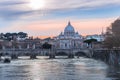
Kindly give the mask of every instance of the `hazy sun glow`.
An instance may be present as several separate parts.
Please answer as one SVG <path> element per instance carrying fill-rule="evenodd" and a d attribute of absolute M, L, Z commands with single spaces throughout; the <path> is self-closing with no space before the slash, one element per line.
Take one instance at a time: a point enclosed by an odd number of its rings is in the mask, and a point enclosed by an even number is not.
<path fill-rule="evenodd" d="M 41 9 L 44 8 L 45 4 L 45 0 L 30 0 L 30 7 L 35 10 Z"/>

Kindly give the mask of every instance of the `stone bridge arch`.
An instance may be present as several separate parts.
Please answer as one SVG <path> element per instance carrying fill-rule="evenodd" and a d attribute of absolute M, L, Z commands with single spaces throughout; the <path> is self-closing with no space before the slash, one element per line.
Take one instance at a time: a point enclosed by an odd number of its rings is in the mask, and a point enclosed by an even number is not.
<path fill-rule="evenodd" d="M 77 51 L 79 52 L 75 52 L 75 56 L 80 56 L 85 57 L 86 55 L 86 53 L 81 51 Z"/>
<path fill-rule="evenodd" d="M 74 55 L 76 56 L 80 56 L 91 57 L 92 55 L 92 50 L 88 49 L 82 49 L 80 50 L 74 50 Z"/>
<path fill-rule="evenodd" d="M 59 51 L 61 52 L 56 52 L 55 55 L 58 56 L 67 56 L 68 54 L 68 53 L 64 51 Z"/>

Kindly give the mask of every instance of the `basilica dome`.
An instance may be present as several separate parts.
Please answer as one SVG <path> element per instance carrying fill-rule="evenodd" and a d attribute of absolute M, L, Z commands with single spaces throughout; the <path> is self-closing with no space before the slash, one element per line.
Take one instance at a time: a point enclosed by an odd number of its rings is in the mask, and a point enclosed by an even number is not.
<path fill-rule="evenodd" d="M 65 32 L 75 32 L 74 28 L 73 27 L 70 22 L 69 22 L 64 31 Z"/>

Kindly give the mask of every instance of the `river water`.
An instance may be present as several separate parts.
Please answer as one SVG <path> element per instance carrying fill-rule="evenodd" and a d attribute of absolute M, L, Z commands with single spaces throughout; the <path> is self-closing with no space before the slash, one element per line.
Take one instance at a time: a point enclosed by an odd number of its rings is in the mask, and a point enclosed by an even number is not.
<path fill-rule="evenodd" d="M 8 64 L 2 63 L 0 63 L 0 80 L 120 80 L 120 70 L 116 68 L 109 67 L 104 63 L 100 61 L 97 61 L 92 59 L 84 58 L 80 57 L 79 59 L 75 58 L 76 59 L 65 59 L 57 57 L 60 59 L 49 59 L 46 57 L 39 57 L 39 59 L 33 60 L 32 60 L 25 58 L 21 58 L 17 60 L 15 60 Z"/>

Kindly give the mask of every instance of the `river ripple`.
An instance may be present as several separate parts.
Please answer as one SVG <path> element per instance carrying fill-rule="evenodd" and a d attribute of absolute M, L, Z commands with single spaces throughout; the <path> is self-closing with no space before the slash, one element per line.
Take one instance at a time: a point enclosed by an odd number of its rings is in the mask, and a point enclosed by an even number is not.
<path fill-rule="evenodd" d="M 100 61 L 93 60 L 93 59 L 84 58 L 80 57 L 79 59 L 75 58 L 76 59 L 49 59 L 46 57 L 38 57 L 40 58 L 35 60 L 23 59 L 15 60 L 13 61 L 9 64 L 0 63 L 0 80 L 120 80 L 119 74 L 120 76 L 120 74 L 118 69 L 110 68 L 104 63 Z"/>

